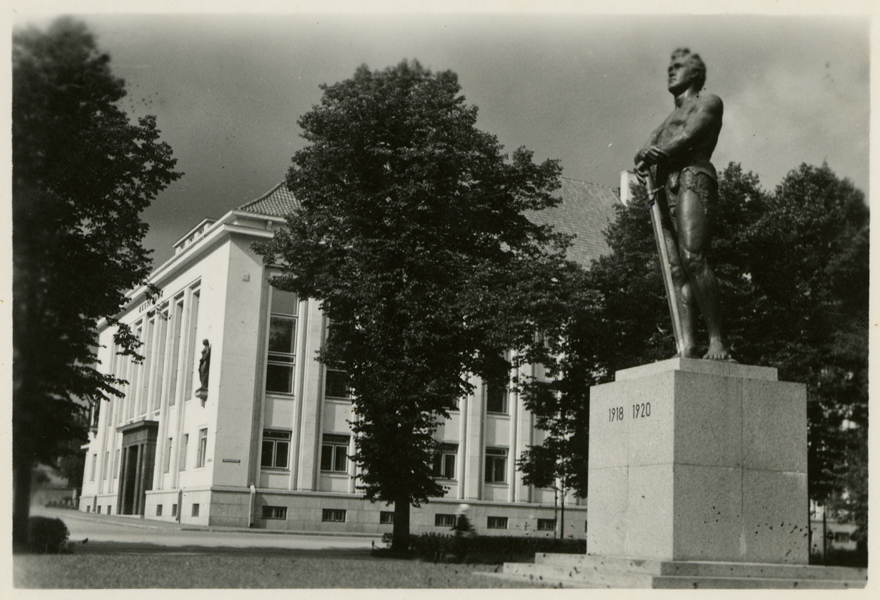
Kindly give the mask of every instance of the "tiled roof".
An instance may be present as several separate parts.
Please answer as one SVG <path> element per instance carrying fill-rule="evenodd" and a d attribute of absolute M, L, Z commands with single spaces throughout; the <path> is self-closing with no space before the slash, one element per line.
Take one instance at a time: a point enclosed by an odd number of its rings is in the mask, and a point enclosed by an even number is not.
<path fill-rule="evenodd" d="M 274 216 L 283 217 L 293 212 L 297 209 L 301 208 L 300 202 L 295 198 L 293 194 L 287 187 L 285 182 L 282 182 L 260 197 L 243 205 L 237 210 L 269 216 Z"/>
<path fill-rule="evenodd" d="M 576 236 L 567 252 L 568 258 L 586 267 L 590 266 L 592 260 L 610 251 L 605 241 L 604 232 L 615 216 L 614 206 L 621 203 L 615 190 L 599 185 L 561 177 L 561 187 L 553 194 L 563 199 L 556 207 L 539 211 L 529 211 L 528 216 L 536 223 L 553 225 L 556 231 Z"/>
<path fill-rule="evenodd" d="M 561 178 L 561 188 L 554 193 L 563 200 L 554 208 L 538 211 L 528 211 L 528 217 L 538 224 L 552 224 L 557 231 L 576 236 L 567 253 L 568 258 L 589 268 L 592 260 L 609 251 L 603 232 L 614 217 L 614 205 L 621 204 L 617 194 L 612 188 L 566 178 Z M 261 197 L 240 207 L 239 210 L 270 216 L 285 216 L 302 206 L 283 181 Z"/>

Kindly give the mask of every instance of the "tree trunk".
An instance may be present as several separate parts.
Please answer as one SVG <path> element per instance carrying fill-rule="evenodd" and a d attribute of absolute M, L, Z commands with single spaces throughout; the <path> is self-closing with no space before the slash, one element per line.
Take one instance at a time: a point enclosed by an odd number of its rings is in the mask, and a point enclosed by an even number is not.
<path fill-rule="evenodd" d="M 394 519 L 391 551 L 398 552 L 404 553 L 408 551 L 409 547 L 410 521 L 410 506 L 408 497 L 404 496 L 397 498 L 394 504 Z"/>
<path fill-rule="evenodd" d="M 31 497 L 31 486 L 33 463 L 32 457 L 25 451 L 19 449 L 13 451 L 13 525 L 12 532 L 14 552 L 22 552 L 27 550 L 28 546 L 29 512 Z"/>

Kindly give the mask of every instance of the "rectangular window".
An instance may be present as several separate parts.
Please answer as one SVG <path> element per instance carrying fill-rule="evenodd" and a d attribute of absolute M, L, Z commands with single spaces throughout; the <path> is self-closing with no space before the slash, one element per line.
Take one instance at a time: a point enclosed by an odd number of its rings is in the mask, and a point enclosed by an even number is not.
<path fill-rule="evenodd" d="M 456 516 L 452 514 L 435 514 L 435 527 L 454 527 L 456 523 Z"/>
<path fill-rule="evenodd" d="M 348 376 L 346 372 L 334 369 L 327 369 L 326 374 L 325 397 L 334 398 L 351 399 L 351 393 L 348 381 Z"/>
<path fill-rule="evenodd" d="M 182 297 L 175 302 L 173 313 L 171 317 L 172 323 L 172 336 L 171 341 L 172 345 L 171 352 L 169 370 L 171 375 L 168 388 L 168 405 L 171 406 L 175 405 L 178 384 L 179 360 L 183 332 L 182 323 L 184 311 L 184 302 Z"/>
<path fill-rule="evenodd" d="M 122 368 L 122 378 L 126 383 L 124 384 L 125 396 L 121 399 L 124 403 L 123 408 L 120 412 L 121 422 L 125 422 L 126 416 L 130 412 L 131 400 L 131 389 L 129 385 L 132 365 L 132 360 L 130 356 L 121 356 Z"/>
<path fill-rule="evenodd" d="M 176 517 L 177 515 L 177 511 L 178 505 L 176 504 L 172 504 L 172 511 L 171 515 L 172 517 Z"/>
<path fill-rule="evenodd" d="M 275 506 L 262 506 L 262 518 L 268 520 L 286 520 L 287 516 L 287 507 Z"/>
<path fill-rule="evenodd" d="M 198 452 L 197 457 L 197 461 L 196 468 L 204 467 L 206 458 L 207 446 L 207 427 L 199 430 Z"/>
<path fill-rule="evenodd" d="M 555 531 L 556 527 L 556 519 L 541 519 L 539 518 L 537 522 L 537 531 Z"/>
<path fill-rule="evenodd" d="M 163 463 L 164 467 L 163 468 L 163 473 L 169 473 L 170 471 L 172 453 L 173 439 L 172 437 L 167 438 L 164 450 Z"/>
<path fill-rule="evenodd" d="M 110 515 L 112 514 L 112 505 L 108 505 L 107 508 L 107 514 Z"/>
<path fill-rule="evenodd" d="M 486 411 L 490 413 L 504 414 L 508 414 L 508 390 L 506 385 L 488 384 L 486 390 Z"/>
<path fill-rule="evenodd" d="M 846 532 L 835 532 L 834 537 L 834 542 L 843 543 L 851 541 L 851 537 L 850 533 Z"/>
<path fill-rule="evenodd" d="M 198 504 L 194 504 L 193 503 L 192 508 L 191 516 L 196 517 L 200 516 L 199 515 L 200 509 L 200 505 Z"/>
<path fill-rule="evenodd" d="M 156 507 L 156 516 L 162 516 L 163 510 L 163 505 L 159 504 Z"/>
<path fill-rule="evenodd" d="M 322 509 L 322 522 L 345 522 L 346 518 L 346 511 L 339 509 Z"/>
<path fill-rule="evenodd" d="M 296 332 L 298 301 L 296 294 L 272 288 L 271 295 L 271 310 L 267 361 L 266 392 L 272 392 L 289 394 L 293 393 L 293 377 L 295 361 Z"/>
<path fill-rule="evenodd" d="M 485 460 L 485 481 L 488 483 L 505 483 L 506 479 L 507 455 L 508 451 L 504 448 L 487 448 Z"/>
<path fill-rule="evenodd" d="M 87 508 L 86 512 L 89 513 L 91 512 L 91 506 L 89 506 L 91 505 L 87 506 Z"/>
<path fill-rule="evenodd" d="M 97 455 L 96 453 L 92 455 L 91 472 L 90 480 L 93 481 L 95 480 L 96 472 Z"/>
<path fill-rule="evenodd" d="M 128 406 L 127 415 L 130 420 L 137 414 L 141 414 L 137 410 L 140 404 L 139 399 L 140 395 L 140 382 L 143 370 L 143 365 L 130 361 L 131 375 L 128 398 Z M 143 327 L 139 324 L 135 331 L 136 338 L 143 344 Z M 143 346 L 140 347 L 138 351 L 142 351 Z"/>
<path fill-rule="evenodd" d="M 261 455 L 261 467 L 272 469 L 289 469 L 289 459 L 291 432 L 289 431 L 267 429 L 263 431 L 263 437 Z"/>
<path fill-rule="evenodd" d="M 154 410 L 159 410 L 161 405 L 162 389 L 164 381 L 165 360 L 165 356 L 168 316 L 167 312 L 160 312 L 157 317 L 158 323 L 158 332 L 156 336 L 154 365 L 155 377 L 154 386 L 151 392 L 152 399 L 150 407 Z"/>
<path fill-rule="evenodd" d="M 329 434 L 323 434 L 321 461 L 321 470 L 335 472 L 347 472 L 348 467 L 347 462 L 347 454 L 349 442 L 349 436 Z"/>
<path fill-rule="evenodd" d="M 183 472 L 186 468 L 187 460 L 188 446 L 189 434 L 183 434 L 183 440 L 179 461 L 179 470 Z"/>
<path fill-rule="evenodd" d="M 108 476 L 108 472 L 110 459 L 110 452 L 106 450 L 104 459 L 102 465 L 102 480 L 107 480 Z"/>
<path fill-rule="evenodd" d="M 108 431 L 112 428 L 113 424 L 113 412 L 115 407 L 115 403 L 111 400 L 106 402 L 106 407 L 105 424 Z"/>
<path fill-rule="evenodd" d="M 146 414 L 149 404 L 150 383 L 152 366 L 152 359 L 155 330 L 155 318 L 150 318 L 147 323 L 146 335 L 143 341 L 144 345 L 140 348 L 139 352 L 145 357 L 141 369 L 141 384 L 138 399 L 138 415 Z"/>
<path fill-rule="evenodd" d="M 194 397 L 195 391 L 198 386 L 194 387 L 194 373 L 198 373 L 198 360 L 196 356 L 196 346 L 198 342 L 198 321 L 200 298 L 200 291 L 196 290 L 192 294 L 189 307 L 187 334 L 187 351 L 185 359 L 186 376 L 184 390 L 185 398 L 188 399 Z M 195 382 L 199 382 L 198 377 L 195 377 Z"/>
<path fill-rule="evenodd" d="M 119 469 L 120 449 L 116 449 L 114 458 L 113 469 L 113 478 L 117 480 L 119 473 Z"/>
<path fill-rule="evenodd" d="M 381 511 L 379 520 L 380 524 L 393 525 L 394 521 L 394 512 L 388 511 Z"/>
<path fill-rule="evenodd" d="M 492 529 L 508 529 L 508 517 L 489 516 L 487 520 L 487 528 Z"/>
<path fill-rule="evenodd" d="M 102 510 L 102 506 L 98 505 L 97 508 L 97 514 L 101 514 Z"/>
<path fill-rule="evenodd" d="M 444 444 L 434 453 L 433 460 L 433 476 L 440 479 L 455 479 L 456 476 L 455 469 L 458 446 L 451 444 Z"/>

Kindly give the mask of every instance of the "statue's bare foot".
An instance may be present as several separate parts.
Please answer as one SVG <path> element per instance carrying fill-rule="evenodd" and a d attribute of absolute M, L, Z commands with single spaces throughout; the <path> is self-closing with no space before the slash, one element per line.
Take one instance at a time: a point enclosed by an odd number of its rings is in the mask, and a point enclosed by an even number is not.
<path fill-rule="evenodd" d="M 710 340 L 708 351 L 703 357 L 704 360 L 733 361 L 727 348 L 718 340 Z"/>

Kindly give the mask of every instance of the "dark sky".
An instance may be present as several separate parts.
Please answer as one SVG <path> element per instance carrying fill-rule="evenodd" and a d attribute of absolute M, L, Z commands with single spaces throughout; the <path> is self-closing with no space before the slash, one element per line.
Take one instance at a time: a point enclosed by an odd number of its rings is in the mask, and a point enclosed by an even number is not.
<path fill-rule="evenodd" d="M 496 135 L 509 153 L 520 145 L 534 150 L 537 159 L 560 158 L 566 177 L 617 187 L 621 170 L 630 168 L 633 155 L 673 106 L 664 84 L 670 51 L 685 45 L 702 56 L 708 68 L 706 91 L 719 95 L 725 103 L 724 127 L 713 160 L 719 170 L 733 160 L 759 175 L 764 187 L 772 190 L 786 173 L 803 162 L 819 165 L 824 161 L 867 193 L 869 174 L 869 20 L 864 17 L 755 15 L 665 16 L 506 11 L 489 13 L 335 14 L 277 12 L 257 15 L 157 14 L 79 14 L 97 36 L 99 46 L 111 55 L 113 73 L 126 80 L 130 94 L 122 106 L 134 116 L 153 113 L 185 176 L 160 195 L 143 216 L 151 228 L 145 244 L 154 250 L 154 267 L 171 257 L 171 245 L 204 217 L 217 217 L 269 190 L 284 178 L 291 156 L 303 143 L 296 120 L 321 98 L 320 84 L 348 79 L 361 63 L 378 70 L 406 59 L 417 59 L 429 69 L 456 71 L 466 100 L 480 108 L 478 127 Z M 49 17 L 24 14 L 13 24 L 45 26 Z"/>

